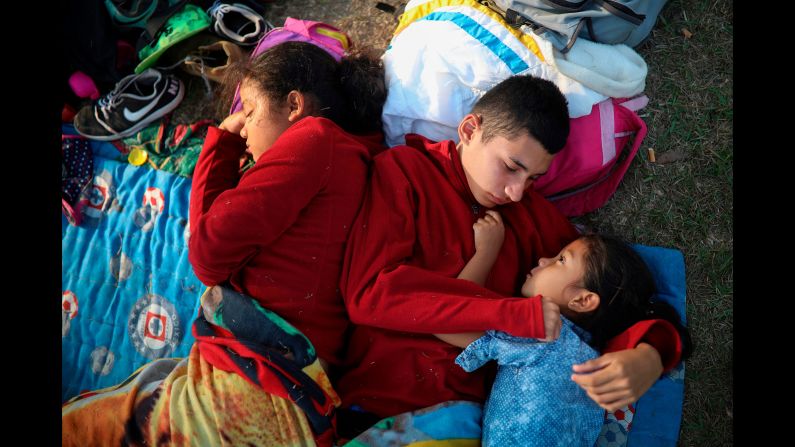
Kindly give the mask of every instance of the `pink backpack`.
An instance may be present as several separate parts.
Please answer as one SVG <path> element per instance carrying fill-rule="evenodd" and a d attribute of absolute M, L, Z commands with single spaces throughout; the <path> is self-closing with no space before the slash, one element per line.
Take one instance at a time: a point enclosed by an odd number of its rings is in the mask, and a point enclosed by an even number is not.
<path fill-rule="evenodd" d="M 297 19 L 289 17 L 285 20 L 284 26 L 272 29 L 262 37 L 251 54 L 250 58 L 254 58 L 275 45 L 289 41 L 298 41 L 312 43 L 327 51 L 335 60 L 340 61 L 352 45 L 351 41 L 349 36 L 337 28 L 321 22 Z M 239 94 L 239 84 L 229 113 L 232 114 L 242 109 Z"/>
<path fill-rule="evenodd" d="M 566 145 L 555 157 L 547 173 L 534 183 L 534 188 L 554 204 L 566 217 L 579 216 L 603 206 L 616 190 L 647 133 L 646 125 L 635 112 L 647 105 L 649 99 L 643 95 L 629 100 L 610 98 L 594 105 L 591 114 L 570 120 L 570 132 Z M 635 136 L 631 148 L 627 145 L 629 138 Z"/>

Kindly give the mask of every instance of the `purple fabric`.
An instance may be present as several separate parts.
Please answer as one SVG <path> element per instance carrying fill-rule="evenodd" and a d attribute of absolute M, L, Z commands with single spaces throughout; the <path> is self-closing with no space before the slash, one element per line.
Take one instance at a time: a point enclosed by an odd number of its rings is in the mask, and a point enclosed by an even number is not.
<path fill-rule="evenodd" d="M 339 62 L 351 45 L 349 37 L 337 28 L 321 22 L 297 19 L 287 17 L 283 27 L 275 28 L 263 36 L 251 54 L 251 60 L 268 49 L 288 41 L 298 41 L 314 44 L 326 51 Z M 230 112 L 230 114 L 236 113 L 242 109 L 238 85 Z"/>

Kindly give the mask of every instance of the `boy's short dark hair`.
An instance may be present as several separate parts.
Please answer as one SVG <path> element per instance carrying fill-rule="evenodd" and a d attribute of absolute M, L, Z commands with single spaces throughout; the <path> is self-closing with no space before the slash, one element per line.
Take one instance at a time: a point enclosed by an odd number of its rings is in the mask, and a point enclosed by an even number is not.
<path fill-rule="evenodd" d="M 501 82 L 487 92 L 473 107 L 472 112 L 481 116 L 483 132 L 482 139 L 486 142 L 498 135 L 508 139 L 513 139 L 525 131 L 538 140 L 548 153 L 555 154 L 564 147 L 569 133 L 569 118 L 566 99 L 554 83 L 546 80 L 528 75 L 520 75 L 511 77 Z"/>

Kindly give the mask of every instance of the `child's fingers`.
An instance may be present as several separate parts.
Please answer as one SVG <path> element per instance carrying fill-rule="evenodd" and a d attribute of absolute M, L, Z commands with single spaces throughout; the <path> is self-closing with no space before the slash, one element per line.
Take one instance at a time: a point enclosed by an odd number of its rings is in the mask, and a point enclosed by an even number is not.
<path fill-rule="evenodd" d="M 502 219 L 500 215 L 497 211 L 493 210 L 488 210 L 487 209 L 486 214 L 491 217 L 498 223 L 502 223 Z"/>
<path fill-rule="evenodd" d="M 585 374 L 593 372 L 604 368 L 610 365 L 610 357 L 601 356 L 594 359 L 592 359 L 580 364 L 573 365 L 573 371 L 578 374 Z"/>
<path fill-rule="evenodd" d="M 225 130 L 232 133 L 239 134 L 245 123 L 245 115 L 242 110 L 237 112 L 226 117 L 219 126 L 220 129 Z"/>
<path fill-rule="evenodd" d="M 493 210 L 489 210 L 486 212 L 486 216 L 484 216 L 488 223 L 495 226 L 501 226 L 503 225 L 502 220 L 498 212 L 497 212 Z"/>

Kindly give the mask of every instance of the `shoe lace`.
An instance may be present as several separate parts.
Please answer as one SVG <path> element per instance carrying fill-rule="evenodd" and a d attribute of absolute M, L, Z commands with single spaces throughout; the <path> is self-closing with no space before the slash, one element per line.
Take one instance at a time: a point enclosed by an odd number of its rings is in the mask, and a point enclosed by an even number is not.
<path fill-rule="evenodd" d="M 120 95 L 123 90 L 132 82 L 134 78 L 138 77 L 140 75 L 128 75 L 117 83 L 114 89 L 98 100 L 97 104 L 102 111 L 106 115 L 112 111 L 117 106 L 121 100 Z"/>
<path fill-rule="evenodd" d="M 114 113 L 114 109 L 118 106 L 122 99 L 121 94 L 135 79 L 140 78 L 143 74 L 148 72 L 148 70 L 140 74 L 135 74 L 129 75 L 120 80 L 111 91 L 97 101 L 97 107 L 98 111 L 101 111 L 105 119 L 107 119 Z"/>
<path fill-rule="evenodd" d="M 115 86 L 113 90 L 98 100 L 97 105 L 104 111 L 109 111 L 116 107 L 120 100 L 119 95 L 124 86 L 120 83 Z"/>
<path fill-rule="evenodd" d="M 265 21 L 257 12 L 245 5 L 241 4 L 233 4 L 223 3 L 222 0 L 216 0 L 207 11 L 209 15 L 215 19 L 214 28 L 216 32 L 242 43 L 246 42 L 247 38 L 259 36 L 262 30 L 266 28 Z M 228 29 L 224 23 L 223 16 L 230 12 L 237 12 L 253 23 L 255 27 L 254 31 L 243 36 L 238 33 L 249 24 L 245 24 L 235 32 Z"/>
<path fill-rule="evenodd" d="M 182 62 L 188 62 L 190 61 L 199 64 L 201 77 L 204 83 L 207 98 L 212 96 L 212 88 L 209 80 L 206 74 L 205 69 L 205 62 L 203 57 L 196 55 L 187 55 Z"/>

